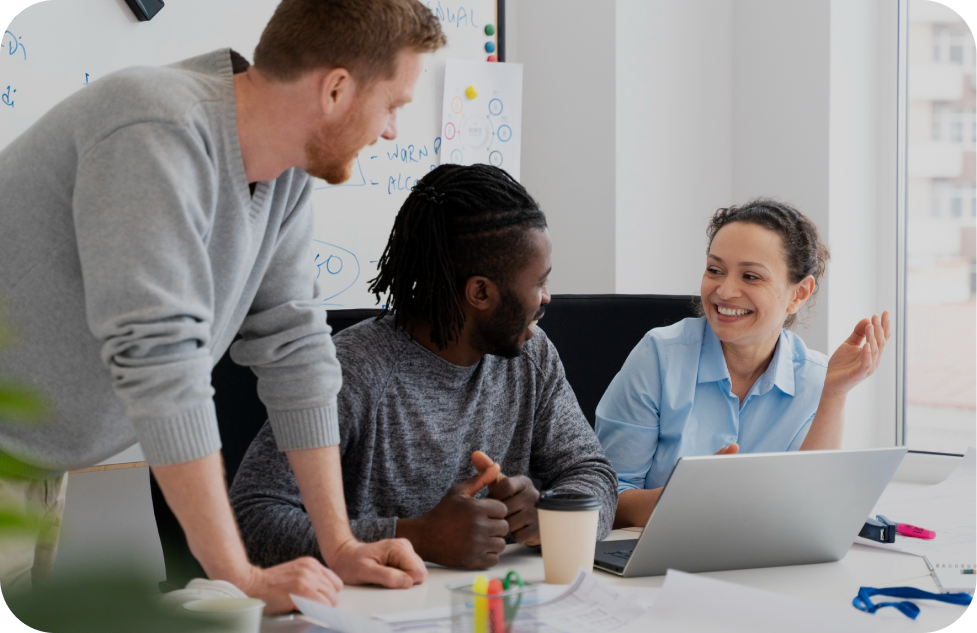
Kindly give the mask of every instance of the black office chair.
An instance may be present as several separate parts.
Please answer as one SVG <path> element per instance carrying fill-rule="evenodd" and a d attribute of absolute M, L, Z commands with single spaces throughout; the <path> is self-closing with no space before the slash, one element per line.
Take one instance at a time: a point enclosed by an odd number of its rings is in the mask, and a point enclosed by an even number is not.
<path fill-rule="evenodd" d="M 648 330 L 668 325 L 695 315 L 698 298 L 690 295 L 568 295 L 553 295 L 540 325 L 557 348 L 569 382 L 588 421 L 594 426 L 596 407 L 603 394 L 631 351 Z"/>
<path fill-rule="evenodd" d="M 602 395 L 632 349 L 648 330 L 673 323 L 695 314 L 695 305 L 693 296 L 643 295 L 554 295 L 540 324 L 559 352 L 567 377 L 590 424 L 594 425 L 594 412 Z M 248 448 L 267 418 L 266 411 L 256 392 L 257 379 L 249 368 L 237 366 L 226 354 L 215 367 L 212 377 L 227 483 L 229 487 Z M 157 484 L 151 475 L 152 499 L 166 567 L 167 581 L 159 584 L 162 591 L 166 591 L 184 586 L 192 578 L 205 577 L 203 570 L 189 551 L 183 530 L 167 505 Z M 329 310 L 328 319 L 334 334 L 367 318 L 376 316 L 380 310 Z"/>

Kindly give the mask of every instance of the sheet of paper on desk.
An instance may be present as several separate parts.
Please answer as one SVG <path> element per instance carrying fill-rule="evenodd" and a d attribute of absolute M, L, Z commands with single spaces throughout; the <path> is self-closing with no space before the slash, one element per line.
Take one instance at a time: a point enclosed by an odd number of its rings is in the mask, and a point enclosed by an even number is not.
<path fill-rule="evenodd" d="M 915 525 L 936 531 L 936 538 L 929 540 L 896 535 L 896 542 L 892 544 L 880 543 L 861 538 L 856 539 L 857 543 L 880 548 L 900 551 L 925 557 L 931 566 L 947 564 L 972 563 L 977 556 L 977 460 L 977 450 L 969 448 L 960 463 L 950 476 L 941 483 L 909 490 L 901 490 L 883 494 L 872 513 L 873 518 L 876 514 L 881 514 L 893 521 Z"/>
<path fill-rule="evenodd" d="M 654 631 L 722 631 L 726 633 L 781 633 L 785 631 L 792 633 L 871 633 L 879 628 L 878 619 L 852 608 L 819 603 L 717 580 L 701 575 L 669 570 L 661 590 L 641 624 Z"/>
<path fill-rule="evenodd" d="M 391 628 L 383 623 L 367 619 L 351 613 L 343 611 L 322 603 L 290 594 L 292 600 L 308 621 L 321 626 L 325 626 L 338 633 L 391 633 Z"/>
<path fill-rule="evenodd" d="M 615 630 L 635 620 L 645 613 L 645 608 L 637 604 L 619 588 L 610 586 L 602 582 L 593 574 L 580 570 L 574 581 L 564 593 L 554 599 L 541 604 L 539 608 L 539 633 L 596 633 Z"/>

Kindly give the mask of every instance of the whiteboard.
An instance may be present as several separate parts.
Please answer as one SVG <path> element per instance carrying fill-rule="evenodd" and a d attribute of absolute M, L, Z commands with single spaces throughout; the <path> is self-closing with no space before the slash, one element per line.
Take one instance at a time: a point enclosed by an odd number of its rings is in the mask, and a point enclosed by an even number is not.
<path fill-rule="evenodd" d="M 167 0 L 162 11 L 149 22 L 137 22 L 122 0 L 49 0 L 28 7 L 7 26 L 0 42 L 0 149 L 6 146 L 60 100 L 111 72 L 128 66 L 168 64 L 226 46 L 250 59 L 263 29 L 279 0 Z M 427 58 L 412 101 L 398 115 L 398 139 L 391 141 L 381 140 L 361 151 L 349 182 L 335 187 L 320 180 L 314 181 L 313 206 L 316 220 L 309 266 L 314 266 L 327 307 L 375 307 L 375 298 L 367 292 L 368 280 L 373 278 L 395 216 L 415 181 L 440 163 L 440 135 L 444 68 L 446 59 L 486 60 L 486 43 L 498 46 L 497 0 L 421 0 L 440 18 L 449 46 Z M 497 27 L 494 36 L 484 34 L 487 23 Z"/>

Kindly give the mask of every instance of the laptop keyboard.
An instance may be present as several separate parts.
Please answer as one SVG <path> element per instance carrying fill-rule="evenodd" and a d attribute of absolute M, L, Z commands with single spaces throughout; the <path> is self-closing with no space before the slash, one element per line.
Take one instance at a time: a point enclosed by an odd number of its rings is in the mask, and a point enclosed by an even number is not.
<path fill-rule="evenodd" d="M 623 573 L 625 567 L 632 556 L 635 548 L 637 544 L 637 540 L 625 540 L 618 542 L 610 542 L 606 541 L 598 544 L 595 560 L 596 566 L 615 573 Z M 603 546 L 609 548 L 602 551 Z"/>

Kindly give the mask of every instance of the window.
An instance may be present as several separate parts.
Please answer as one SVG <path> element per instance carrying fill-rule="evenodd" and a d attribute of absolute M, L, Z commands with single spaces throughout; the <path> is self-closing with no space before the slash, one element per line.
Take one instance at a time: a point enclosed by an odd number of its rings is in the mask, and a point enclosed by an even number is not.
<path fill-rule="evenodd" d="M 967 152 L 977 138 L 977 116 L 972 105 L 964 105 L 954 102 L 933 101 L 931 105 L 932 117 L 932 141 L 944 140 L 956 143 L 967 143 L 962 149 Z M 966 128 L 971 130 L 971 135 L 965 135 Z"/>
<path fill-rule="evenodd" d="M 952 11 L 941 6 L 940 16 L 935 23 L 931 23 L 926 37 L 921 39 L 930 39 L 932 43 L 932 63 L 947 63 L 964 67 L 964 72 L 973 84 L 975 76 L 974 67 L 974 53 L 972 35 L 962 21 L 948 22 L 958 17 Z M 910 0 L 910 13 L 913 13 L 913 5 L 924 0 Z M 913 24 L 920 24 L 924 20 L 917 20 L 910 15 Z M 930 11 L 925 15 L 933 15 Z"/>
<path fill-rule="evenodd" d="M 953 226 L 953 231 L 946 233 L 946 245 L 941 252 L 949 255 L 957 246 L 957 238 L 964 236 L 957 229 L 961 227 L 974 226 L 972 222 L 963 217 L 966 209 L 968 214 L 977 202 L 977 185 L 939 179 L 930 183 L 932 192 L 931 217 L 938 218 L 963 218 L 963 222 Z"/>
<path fill-rule="evenodd" d="M 904 443 L 911 449 L 959 454 L 977 443 L 977 314 L 975 295 L 977 192 L 974 182 L 974 153 L 977 148 L 976 96 L 973 79 L 963 82 L 963 94 L 952 100 L 917 98 L 908 109 L 906 148 L 908 154 L 906 210 L 906 308 Z M 974 39 L 964 22 L 942 10 L 941 18 L 930 23 L 920 16 L 935 15 L 929 0 L 909 0 L 910 41 L 932 41 L 933 62 L 958 64 L 968 80 L 976 75 Z M 913 70 L 914 63 L 925 64 L 927 60 L 909 56 L 909 73 L 926 72 L 925 65 Z M 914 152 L 927 156 L 925 160 L 912 160 Z M 953 94 L 955 90 L 937 90 L 933 94 Z M 923 118 L 933 113 L 930 125 Z"/>
<path fill-rule="evenodd" d="M 963 65 L 963 47 L 959 45 L 951 45 L 950 48 L 950 52 L 949 56 L 952 63 L 959 64 Z"/>
<path fill-rule="evenodd" d="M 963 138 L 963 126 L 961 122 L 955 121 L 950 124 L 950 140 L 957 142 L 962 142 Z"/>

